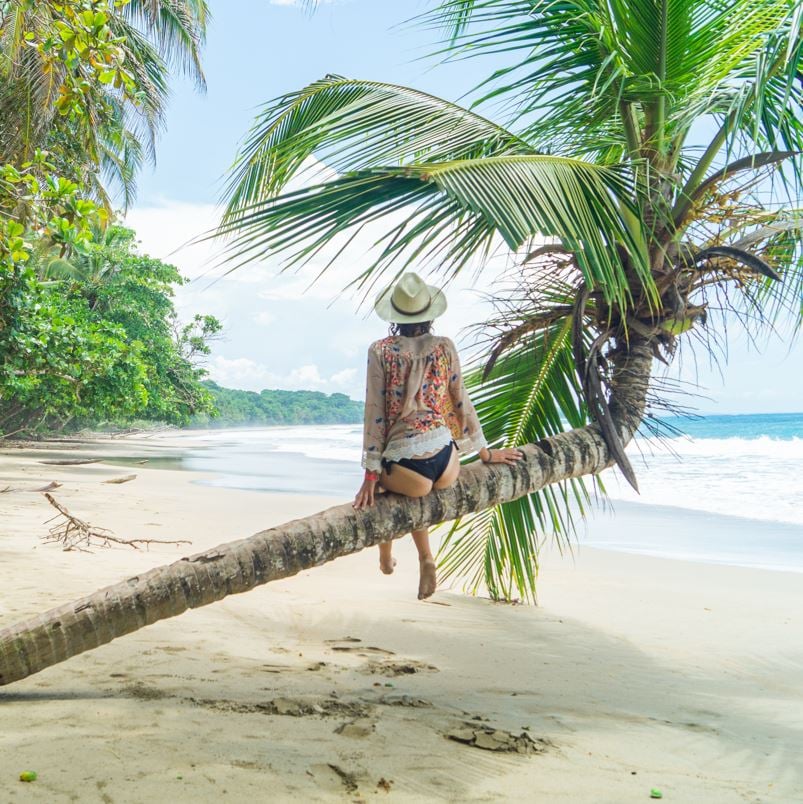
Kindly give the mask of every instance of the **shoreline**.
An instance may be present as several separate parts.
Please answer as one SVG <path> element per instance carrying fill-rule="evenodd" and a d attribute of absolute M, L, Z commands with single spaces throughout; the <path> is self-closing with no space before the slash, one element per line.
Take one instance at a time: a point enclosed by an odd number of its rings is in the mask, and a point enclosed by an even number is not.
<path fill-rule="evenodd" d="M 347 501 L 362 480 L 356 459 L 342 448 L 340 437 L 330 426 L 309 425 L 309 435 L 298 435 L 305 427 L 279 425 L 274 428 L 250 428 L 256 436 L 252 442 L 242 440 L 243 429 L 159 432 L 150 435 L 57 442 L 58 449 L 75 451 L 78 455 L 103 458 L 105 465 L 116 465 L 135 472 L 140 458 L 148 458 L 148 467 L 192 473 L 192 483 L 207 487 L 237 490 L 264 495 L 292 495 L 297 498 L 310 495 L 309 485 L 317 485 L 315 494 Z M 578 549 L 584 546 L 630 554 L 689 561 L 704 564 L 754 568 L 778 572 L 803 573 L 803 523 L 777 517 L 763 518 L 706 510 L 693 503 L 687 507 L 646 500 L 614 496 L 590 508 L 586 521 L 581 519 L 571 547 Z M 40 442 L 36 452 L 47 451 L 49 442 Z M 608 477 L 614 495 L 617 476 Z M 271 433 L 281 433 L 292 438 L 273 439 Z M 322 428 L 325 434 L 317 439 L 312 437 Z M 341 425 L 343 432 L 354 429 L 349 425 Z M 330 447 L 320 448 L 320 438 Z"/>
<path fill-rule="evenodd" d="M 271 791 L 273 801 L 503 801 L 614 802 L 646 800 L 654 786 L 670 801 L 793 801 L 803 784 L 803 591 L 795 574 L 623 554 L 582 545 L 574 558 L 544 554 L 537 607 L 500 605 L 444 588 L 427 604 L 415 600 L 417 561 L 408 538 L 395 547 L 400 566 L 390 578 L 380 575 L 374 550 L 365 551 L 143 629 L 0 690 L 0 789 L 13 801 L 243 801 Z M 30 487 L 56 479 L 64 484 L 53 494 L 72 511 L 125 537 L 193 538 L 193 546 L 154 545 L 149 552 L 115 548 L 83 555 L 38 542 L 52 511 L 41 495 L 23 491 L 0 494 L 0 627 L 149 568 L 335 504 L 343 499 L 249 492 L 198 485 L 195 472 L 103 465 L 57 466 L 37 463 L 48 451 L 61 458 L 86 451 L 59 443 L 58 448 L 0 451 L 0 486 Z M 483 750 L 448 737 L 468 731 L 499 734 L 503 743 L 529 733 L 537 749 L 533 754 Z M 34 785 L 16 781 L 21 769 L 40 773 Z M 102 451 L 131 451 L 132 442 L 118 439 Z M 129 473 L 138 479 L 118 486 L 102 482 Z"/>

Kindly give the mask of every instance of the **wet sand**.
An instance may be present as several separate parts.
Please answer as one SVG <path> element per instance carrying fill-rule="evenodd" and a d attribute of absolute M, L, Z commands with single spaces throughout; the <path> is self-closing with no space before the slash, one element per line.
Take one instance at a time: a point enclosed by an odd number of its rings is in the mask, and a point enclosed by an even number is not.
<path fill-rule="evenodd" d="M 416 601 L 417 561 L 410 540 L 397 544 L 398 569 L 390 578 L 380 574 L 373 549 L 163 622 L 0 690 L 0 800 L 17 802 L 364 801 L 622 802 L 648 800 L 654 786 L 675 802 L 789 802 L 799 798 L 803 780 L 803 585 L 798 574 L 690 563 L 581 548 L 574 560 L 548 554 L 542 569 L 539 607 L 505 606 L 442 589 L 427 603 Z M 44 465 L 40 460 L 163 454 L 171 449 L 170 437 L 0 450 L 0 488 L 16 489 L 0 495 L 0 627 L 159 564 L 339 503 L 343 499 L 222 489 L 196 484 L 201 475 L 142 465 Z M 54 480 L 63 484 L 53 495 L 73 512 L 126 538 L 191 539 L 192 547 L 153 545 L 148 552 L 119 547 L 80 554 L 40 543 L 53 511 L 40 493 L 27 492 Z M 39 772 L 34 784 L 17 781 L 24 768 Z M 118 486 L 102 482 L 131 473 L 138 478 Z"/>

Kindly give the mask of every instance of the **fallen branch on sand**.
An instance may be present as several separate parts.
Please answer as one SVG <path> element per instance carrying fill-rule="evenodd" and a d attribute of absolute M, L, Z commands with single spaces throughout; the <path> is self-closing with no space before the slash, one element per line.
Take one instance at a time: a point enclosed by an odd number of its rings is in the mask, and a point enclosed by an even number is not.
<path fill-rule="evenodd" d="M 44 486 L 31 489 L 22 489 L 8 486 L 0 490 L 0 494 L 15 492 L 21 492 L 38 493 L 50 491 L 60 487 L 62 484 L 56 481 L 52 481 Z"/>
<path fill-rule="evenodd" d="M 35 489 L 27 489 L 24 491 L 35 492 L 48 492 L 56 489 L 62 486 L 62 484 L 56 481 L 51 481 L 51 482 L 42 487 L 39 487 Z"/>
<path fill-rule="evenodd" d="M 57 459 L 38 461 L 42 464 L 64 466 L 83 465 L 100 462 L 101 458 L 97 458 L 93 459 Z"/>
<path fill-rule="evenodd" d="M 137 478 L 136 474 L 129 475 L 117 478 L 114 478 L 103 481 L 103 483 L 108 484 L 122 484 L 133 480 Z"/>
<path fill-rule="evenodd" d="M 43 537 L 44 543 L 51 543 L 56 542 L 62 544 L 64 551 L 71 551 L 92 552 L 91 547 L 109 548 L 114 544 L 126 545 L 138 550 L 142 544 L 147 548 L 151 544 L 191 544 L 190 540 L 131 539 L 124 539 L 116 536 L 108 529 L 92 525 L 76 516 L 60 503 L 50 493 L 44 493 L 45 498 L 59 513 L 53 518 L 62 520 L 50 528 L 48 535 Z"/>

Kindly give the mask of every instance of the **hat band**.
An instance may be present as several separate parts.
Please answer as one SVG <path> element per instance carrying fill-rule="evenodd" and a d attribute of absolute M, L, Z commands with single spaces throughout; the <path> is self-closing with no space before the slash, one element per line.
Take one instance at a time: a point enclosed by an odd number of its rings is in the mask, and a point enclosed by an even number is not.
<path fill-rule="evenodd" d="M 431 305 L 432 301 L 431 297 L 425 305 L 421 308 L 417 310 L 413 311 L 404 310 L 397 306 L 391 296 L 390 300 L 391 306 L 400 314 L 413 316 L 418 315 L 426 311 Z"/>

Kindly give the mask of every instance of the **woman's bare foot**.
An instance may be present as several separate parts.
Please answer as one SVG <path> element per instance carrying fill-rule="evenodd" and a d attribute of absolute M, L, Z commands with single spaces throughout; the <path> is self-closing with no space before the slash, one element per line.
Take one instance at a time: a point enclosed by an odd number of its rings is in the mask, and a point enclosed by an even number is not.
<path fill-rule="evenodd" d="M 436 567 L 435 561 L 431 557 L 420 559 L 420 578 L 418 595 L 418 599 L 421 600 L 428 598 L 436 591 L 437 584 Z"/>
<path fill-rule="evenodd" d="M 379 544 L 379 565 L 382 573 L 388 575 L 392 574 L 396 565 L 396 561 L 392 555 L 393 541 L 387 541 Z"/>

